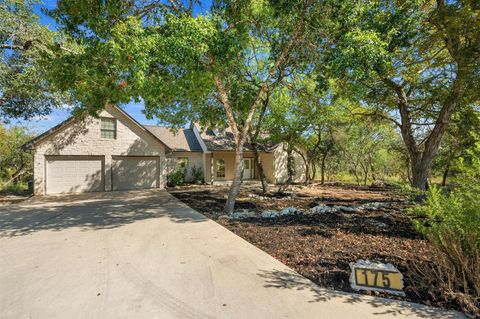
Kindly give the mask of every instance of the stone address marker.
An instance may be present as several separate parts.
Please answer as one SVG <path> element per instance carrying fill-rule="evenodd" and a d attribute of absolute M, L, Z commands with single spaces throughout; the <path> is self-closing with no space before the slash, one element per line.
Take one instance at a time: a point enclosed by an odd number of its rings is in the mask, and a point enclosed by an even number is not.
<path fill-rule="evenodd" d="M 400 296 L 405 296 L 403 289 L 404 286 L 403 281 L 403 276 L 396 267 L 391 264 L 372 262 L 361 259 L 354 263 L 350 263 L 351 270 L 350 281 L 351 287 L 357 291 L 361 290 L 378 291 Z"/>

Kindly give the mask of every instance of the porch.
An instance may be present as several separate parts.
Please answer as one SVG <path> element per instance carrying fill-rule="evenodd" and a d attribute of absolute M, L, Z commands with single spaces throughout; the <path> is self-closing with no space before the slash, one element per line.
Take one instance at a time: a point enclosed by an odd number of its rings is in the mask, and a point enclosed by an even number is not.
<path fill-rule="evenodd" d="M 235 151 L 213 151 L 208 153 L 204 153 L 203 156 L 205 172 L 205 182 L 208 184 L 229 183 L 234 179 L 235 167 Z M 244 164 L 243 181 L 258 181 L 259 179 L 258 166 L 255 164 L 253 152 L 245 152 L 244 157 Z M 267 152 L 259 152 L 260 163 L 262 163 L 266 178 L 268 183 L 273 183 L 274 179 L 274 154 Z"/>

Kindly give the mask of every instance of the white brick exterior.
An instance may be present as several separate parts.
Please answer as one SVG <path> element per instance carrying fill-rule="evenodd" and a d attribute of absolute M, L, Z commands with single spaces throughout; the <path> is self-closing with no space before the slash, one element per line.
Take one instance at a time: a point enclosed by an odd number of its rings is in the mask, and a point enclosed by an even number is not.
<path fill-rule="evenodd" d="M 192 178 L 192 168 L 194 167 L 203 171 L 201 172 L 205 172 L 204 167 L 203 156 L 203 152 L 179 152 L 175 151 L 166 157 L 166 162 L 167 174 L 175 171 L 177 166 L 177 162 L 178 158 L 184 157 L 188 158 L 188 164 L 186 172 L 186 180 L 191 182 Z M 204 179 L 206 174 L 203 174 Z"/>
<path fill-rule="evenodd" d="M 83 120 L 73 122 L 40 140 L 34 144 L 34 194 L 45 194 L 45 169 L 46 165 L 45 156 L 52 155 L 85 156 L 104 156 L 105 174 L 105 190 L 109 192 L 112 188 L 111 181 L 111 170 L 112 156 L 123 156 L 127 155 L 132 156 L 152 156 L 159 157 L 160 167 L 160 181 L 159 186 L 164 188 L 165 182 L 165 146 L 158 140 L 118 109 L 112 106 L 107 106 L 105 110 L 100 113 L 100 117 L 109 117 L 117 119 L 116 124 L 117 134 L 116 139 L 102 139 L 100 131 L 100 118 L 88 117 Z"/>

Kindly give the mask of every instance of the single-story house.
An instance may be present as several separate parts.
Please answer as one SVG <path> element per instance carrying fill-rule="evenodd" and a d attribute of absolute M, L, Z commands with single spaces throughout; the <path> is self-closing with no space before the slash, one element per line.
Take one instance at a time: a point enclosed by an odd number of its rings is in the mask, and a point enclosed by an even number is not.
<path fill-rule="evenodd" d="M 222 131 L 209 129 L 201 131 L 198 126 L 193 124 L 187 129 L 172 130 L 166 127 L 140 124 L 118 106 L 108 105 L 96 117 L 90 116 L 80 119 L 72 117 L 30 141 L 25 145 L 33 151 L 34 163 L 34 194 L 46 194 L 155 188 L 163 188 L 166 184 L 167 174 L 180 167 L 187 171 L 187 181 L 191 176 L 192 167 L 202 170 L 205 183 L 232 180 L 234 175 L 234 163 L 235 153 L 232 133 L 227 130 Z M 283 183 L 287 180 L 286 154 L 281 143 L 271 146 L 259 145 L 259 156 L 269 183 Z M 243 180 L 253 180 L 259 178 L 250 145 L 245 145 L 245 152 Z M 297 155 L 295 159 L 296 175 L 294 180 L 298 182 L 304 180 L 305 172 L 301 158 Z"/>

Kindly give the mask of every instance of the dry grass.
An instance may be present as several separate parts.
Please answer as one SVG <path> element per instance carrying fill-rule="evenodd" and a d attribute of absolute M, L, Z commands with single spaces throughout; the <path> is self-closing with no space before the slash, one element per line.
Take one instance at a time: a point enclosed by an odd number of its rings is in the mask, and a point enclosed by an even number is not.
<path fill-rule="evenodd" d="M 412 280 L 415 284 L 413 288 L 417 294 L 428 294 L 435 304 L 444 305 L 457 304 L 466 313 L 476 318 L 480 318 L 480 254 L 476 237 L 472 236 L 467 237 L 466 241 L 463 243 L 453 234 L 443 236 L 442 244 L 438 245 L 433 245 L 432 252 L 432 262 L 428 263 L 411 263 L 409 272 L 412 276 Z"/>

